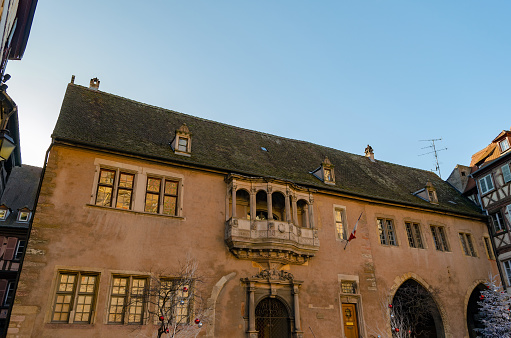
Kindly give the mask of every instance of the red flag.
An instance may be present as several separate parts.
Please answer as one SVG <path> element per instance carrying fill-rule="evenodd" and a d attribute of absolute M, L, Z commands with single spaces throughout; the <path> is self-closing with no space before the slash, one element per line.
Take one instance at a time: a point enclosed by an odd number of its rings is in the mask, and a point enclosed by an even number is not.
<path fill-rule="evenodd" d="M 352 240 L 356 238 L 355 233 L 356 235 L 356 231 L 358 224 L 358 223 L 363 213 L 364 212 L 362 212 L 359 217 L 354 227 L 352 232 L 349 237 L 344 249 L 345 249 L 348 243 Z"/>

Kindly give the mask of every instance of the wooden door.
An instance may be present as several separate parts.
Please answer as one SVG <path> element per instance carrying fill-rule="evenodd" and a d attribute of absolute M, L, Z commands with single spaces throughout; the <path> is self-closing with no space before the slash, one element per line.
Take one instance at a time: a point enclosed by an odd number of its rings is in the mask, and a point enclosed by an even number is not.
<path fill-rule="evenodd" d="M 356 308 L 355 304 L 342 304 L 342 312 L 344 328 L 344 333 L 346 338 L 359 338 L 359 334 L 357 320 L 357 315 Z"/>

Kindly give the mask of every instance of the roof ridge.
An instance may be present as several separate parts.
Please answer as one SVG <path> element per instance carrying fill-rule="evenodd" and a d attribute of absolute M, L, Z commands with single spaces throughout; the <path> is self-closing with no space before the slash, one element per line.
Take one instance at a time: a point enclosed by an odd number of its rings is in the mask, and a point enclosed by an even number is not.
<path fill-rule="evenodd" d="M 180 115 L 193 119 L 213 124 L 227 127 L 257 135 L 265 136 L 298 143 L 311 145 L 316 147 L 318 146 L 332 151 L 339 152 L 360 158 L 365 158 L 365 156 L 348 152 L 335 148 L 308 141 L 285 137 L 277 135 L 233 125 L 208 119 L 193 115 L 145 103 L 128 98 L 118 95 L 103 91 L 92 89 L 81 85 L 70 83 L 67 85 L 76 87 L 96 93 L 124 100 L 140 106 Z M 382 163 L 389 165 L 421 171 L 433 174 L 435 174 L 428 170 L 407 166 L 381 160 L 376 161 Z"/>

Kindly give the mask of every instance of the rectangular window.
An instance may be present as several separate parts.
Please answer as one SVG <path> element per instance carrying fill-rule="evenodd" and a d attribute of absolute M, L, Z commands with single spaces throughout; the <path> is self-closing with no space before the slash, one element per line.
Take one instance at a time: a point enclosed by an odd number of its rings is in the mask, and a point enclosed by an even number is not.
<path fill-rule="evenodd" d="M 0 220 L 5 220 L 7 217 L 8 213 L 8 209 L 2 209 L 4 208 L 0 209 Z"/>
<path fill-rule="evenodd" d="M 31 212 L 29 211 L 19 211 L 18 220 L 18 222 L 28 222 L 30 218 Z"/>
<path fill-rule="evenodd" d="M 397 246 L 397 242 L 396 240 L 394 227 L 392 219 L 388 219 L 378 218 L 377 221 L 378 228 L 380 239 L 381 244 L 388 245 Z"/>
<path fill-rule="evenodd" d="M 184 324 L 190 322 L 191 314 L 190 306 L 191 302 L 192 292 L 191 288 L 193 287 L 189 279 L 162 279 L 160 282 L 159 308 L 166 318 L 174 315 L 177 323 Z"/>
<path fill-rule="evenodd" d="M 477 257 L 473 244 L 471 235 L 467 233 L 459 233 L 459 236 L 462 247 L 463 250 L 465 255 L 470 256 Z"/>
<path fill-rule="evenodd" d="M 498 211 L 495 213 L 490 215 L 493 227 L 494 233 L 498 233 L 506 231 L 506 227 L 505 226 L 503 217 L 501 212 L 499 211 Z"/>
<path fill-rule="evenodd" d="M 11 305 L 14 298 L 15 281 L 11 281 L 9 282 L 8 283 L 5 298 L 3 305 L 5 306 L 9 306 Z"/>
<path fill-rule="evenodd" d="M 114 276 L 112 282 L 108 322 L 118 324 L 141 324 L 143 323 L 147 291 L 147 277 L 119 276 Z"/>
<path fill-rule="evenodd" d="M 503 141 L 499 142 L 499 147 L 500 145 L 501 152 L 503 152 L 507 151 L 510 147 L 508 139 L 504 139 Z"/>
<path fill-rule="evenodd" d="M 335 211 L 335 219 L 336 229 L 337 239 L 347 240 L 347 233 L 345 225 L 345 211 L 344 209 L 336 208 Z"/>
<path fill-rule="evenodd" d="M 20 260 L 22 256 L 25 249 L 25 240 L 19 240 L 17 244 L 16 250 L 15 251 L 14 260 Z"/>
<path fill-rule="evenodd" d="M 490 173 L 479 180 L 479 182 L 481 190 L 481 194 L 485 194 L 490 191 L 494 189 L 494 187 L 491 175 Z"/>
<path fill-rule="evenodd" d="M 347 294 L 356 294 L 356 282 L 354 281 L 342 281 L 341 284 L 341 289 L 342 293 Z"/>
<path fill-rule="evenodd" d="M 488 258 L 494 260 L 495 258 L 493 252 L 493 251 L 490 240 L 488 237 L 482 237 L 484 238 L 484 242 L 487 255 Z"/>
<path fill-rule="evenodd" d="M 502 165 L 501 169 L 503 176 L 504 182 L 506 183 L 511 181 L 511 173 L 509 164 L 507 164 L 503 166 Z"/>
<path fill-rule="evenodd" d="M 510 286 L 511 284 L 511 260 L 506 260 L 508 261 L 503 261 L 504 271 L 505 269 L 507 280 L 507 285 Z"/>
<path fill-rule="evenodd" d="M 74 316 L 72 322 L 79 323 L 90 323 L 96 295 L 97 283 L 98 275 L 90 274 L 79 272 L 61 272 L 58 277 L 58 282 L 52 315 L 52 322 L 57 322 L 66 323 L 71 322 L 70 313 L 74 307 Z"/>
<path fill-rule="evenodd" d="M 105 206 L 110 207 L 114 205 L 114 195 L 115 197 L 115 208 L 130 210 L 133 197 L 134 174 L 120 172 L 110 169 L 100 169 L 100 171 L 95 204 L 99 206 Z"/>
<path fill-rule="evenodd" d="M 177 215 L 177 210 L 178 188 L 179 181 L 167 179 L 148 177 L 146 192 L 145 211 L 152 213 L 160 213 L 166 215 L 170 215 L 174 216 Z"/>
<path fill-rule="evenodd" d="M 417 223 L 405 222 L 405 225 L 409 243 L 410 247 L 423 249 L 424 247 L 423 243 L 420 229 L 420 225 Z"/>
<path fill-rule="evenodd" d="M 435 244 L 436 250 L 441 251 L 450 251 L 449 248 L 445 231 L 444 227 L 431 225 L 430 227 L 433 239 Z"/>

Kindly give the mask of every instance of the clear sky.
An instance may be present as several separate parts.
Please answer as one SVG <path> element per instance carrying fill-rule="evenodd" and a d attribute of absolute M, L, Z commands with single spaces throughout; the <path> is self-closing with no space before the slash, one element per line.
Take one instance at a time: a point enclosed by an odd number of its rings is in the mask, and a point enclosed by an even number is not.
<path fill-rule="evenodd" d="M 67 85 L 74 73 L 77 84 L 88 86 L 90 78 L 97 77 L 101 80 L 100 90 L 146 103 L 237 126 L 295 139 L 303 140 L 362 155 L 368 143 L 373 147 L 376 159 L 428 170 L 435 168 L 434 155 L 417 156 L 432 150 L 421 140 L 443 138 L 437 145 L 448 150 L 439 152 L 442 177 L 446 179 L 456 164 L 469 164 L 471 154 L 487 146 L 500 131 L 511 128 L 511 1 L 451 0 L 401 0 L 319 1 L 303 0 L 255 1 L 91 0 L 87 1 L 39 0 L 28 44 L 23 60 L 9 62 L 6 72 L 12 75 L 8 91 L 19 107 L 22 163 L 41 166 Z"/>

